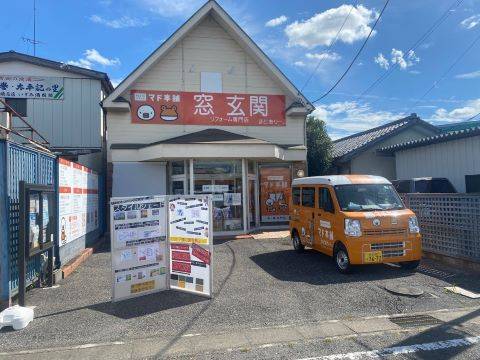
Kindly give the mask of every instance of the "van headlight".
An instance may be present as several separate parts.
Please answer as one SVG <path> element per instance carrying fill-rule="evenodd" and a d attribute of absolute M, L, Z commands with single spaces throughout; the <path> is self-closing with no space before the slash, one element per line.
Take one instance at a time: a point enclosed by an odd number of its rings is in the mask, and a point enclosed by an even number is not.
<path fill-rule="evenodd" d="M 361 225 L 359 220 L 349 219 L 345 219 L 345 235 L 355 237 L 360 237 L 362 234 L 361 229 Z"/>
<path fill-rule="evenodd" d="M 409 232 L 412 233 L 419 233 L 420 231 L 419 224 L 418 226 L 418 221 L 416 216 L 411 216 L 413 217 L 410 217 L 408 222 L 409 226 Z"/>

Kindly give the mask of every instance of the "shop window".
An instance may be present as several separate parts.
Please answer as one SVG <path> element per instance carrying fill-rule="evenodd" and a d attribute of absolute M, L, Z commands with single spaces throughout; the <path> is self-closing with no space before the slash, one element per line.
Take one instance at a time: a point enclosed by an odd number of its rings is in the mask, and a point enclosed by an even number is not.
<path fill-rule="evenodd" d="M 200 76 L 201 76 L 200 82 L 201 92 L 205 92 L 220 93 L 223 91 L 222 88 L 222 74 L 217 72 L 201 72 Z"/>
<path fill-rule="evenodd" d="M 222 232 L 242 230 L 243 226 L 243 207 L 242 200 L 243 196 L 242 181 L 242 164 L 241 160 L 234 160 L 230 161 L 194 161 L 193 169 L 194 185 L 194 194 L 212 194 L 213 212 L 213 232 Z"/>
<path fill-rule="evenodd" d="M 294 205 L 300 205 L 301 191 L 302 190 L 298 187 L 294 187 L 292 191 L 292 200 Z"/>
<path fill-rule="evenodd" d="M 312 209 L 315 205 L 315 188 L 311 187 L 304 187 L 301 192 L 302 204 L 302 206 L 307 207 L 312 207 Z"/>
<path fill-rule="evenodd" d="M 185 173 L 185 165 L 184 161 L 172 161 L 171 164 L 171 174 L 174 175 L 184 175 Z"/>
<path fill-rule="evenodd" d="M 19 115 L 23 117 L 27 117 L 27 99 L 17 98 L 6 98 L 5 100 L 8 105 Z"/>
<path fill-rule="evenodd" d="M 466 193 L 480 193 L 480 175 L 466 175 L 465 177 L 466 189 Z"/>

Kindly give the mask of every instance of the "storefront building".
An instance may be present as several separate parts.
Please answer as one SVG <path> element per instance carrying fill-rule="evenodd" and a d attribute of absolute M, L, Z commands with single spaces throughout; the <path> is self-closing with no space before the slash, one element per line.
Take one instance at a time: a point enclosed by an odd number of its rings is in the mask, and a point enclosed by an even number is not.
<path fill-rule="evenodd" d="M 276 227 L 287 222 L 291 180 L 306 173 L 305 118 L 314 108 L 271 61 L 215 1 L 209 1 L 130 74 L 103 103 L 107 118 L 108 165 L 109 169 L 111 196 L 130 196 L 156 194 L 212 194 L 214 210 L 214 233 L 219 234 L 245 233 L 261 227 Z"/>

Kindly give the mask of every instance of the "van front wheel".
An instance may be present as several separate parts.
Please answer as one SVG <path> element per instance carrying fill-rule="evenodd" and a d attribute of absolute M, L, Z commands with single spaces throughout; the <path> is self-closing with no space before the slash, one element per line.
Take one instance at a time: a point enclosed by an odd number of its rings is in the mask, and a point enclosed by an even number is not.
<path fill-rule="evenodd" d="M 304 251 L 304 246 L 301 242 L 301 241 L 297 232 L 295 230 L 292 235 L 292 243 L 295 250 L 300 253 Z"/>
<path fill-rule="evenodd" d="M 336 266 L 338 271 L 344 274 L 347 274 L 351 272 L 352 268 L 351 266 L 349 257 L 348 252 L 344 245 L 340 244 L 336 246 L 334 253 L 334 258 Z"/>

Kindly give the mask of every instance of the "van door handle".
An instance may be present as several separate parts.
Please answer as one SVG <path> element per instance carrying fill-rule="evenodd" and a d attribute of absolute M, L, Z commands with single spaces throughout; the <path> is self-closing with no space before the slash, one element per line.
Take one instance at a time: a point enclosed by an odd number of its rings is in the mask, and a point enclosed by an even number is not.
<path fill-rule="evenodd" d="M 314 219 L 315 215 L 315 213 L 313 212 L 310 214 L 312 215 L 312 219 Z"/>

